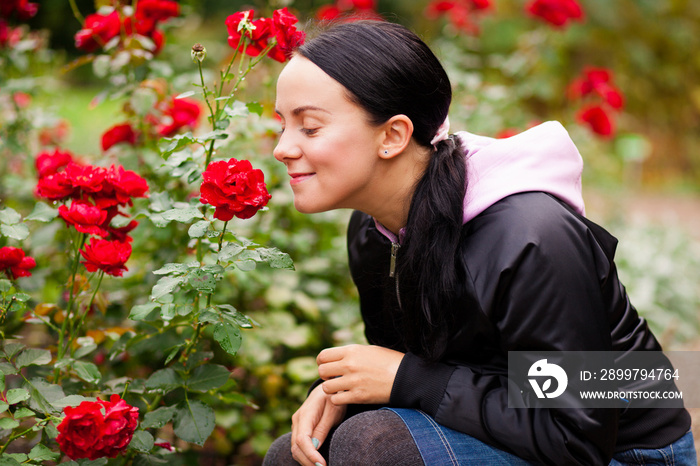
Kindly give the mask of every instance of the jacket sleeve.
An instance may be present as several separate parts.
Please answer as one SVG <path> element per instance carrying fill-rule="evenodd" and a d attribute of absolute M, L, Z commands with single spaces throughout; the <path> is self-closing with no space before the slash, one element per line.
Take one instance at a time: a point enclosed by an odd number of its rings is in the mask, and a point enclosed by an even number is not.
<path fill-rule="evenodd" d="M 495 328 L 500 352 L 504 355 L 509 351 L 611 351 L 610 327 L 601 287 L 614 271 L 610 259 L 612 252 L 604 250 L 582 221 L 549 196 L 539 193 L 528 193 L 509 197 L 506 202 L 497 203 L 471 222 L 469 238 L 463 253 L 468 285 L 474 289 L 480 309 L 456 309 L 455 312 L 483 312 Z M 409 353 L 403 360 L 396 377 L 390 401 L 393 406 L 423 409 L 440 423 L 533 462 L 548 464 L 608 464 L 615 448 L 619 411 L 615 409 L 582 409 L 508 408 L 508 381 L 504 371 L 452 359 L 446 362 L 429 362 Z"/>

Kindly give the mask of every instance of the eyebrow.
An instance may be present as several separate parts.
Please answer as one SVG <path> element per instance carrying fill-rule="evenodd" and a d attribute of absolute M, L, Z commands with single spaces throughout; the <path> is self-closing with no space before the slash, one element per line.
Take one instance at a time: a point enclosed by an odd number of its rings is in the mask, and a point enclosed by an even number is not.
<path fill-rule="evenodd" d="M 303 106 L 297 107 L 296 108 L 291 111 L 293 112 L 291 112 L 293 116 L 297 116 L 307 111 L 319 111 L 330 114 L 331 112 L 325 109 L 311 105 L 307 105 Z M 277 109 L 275 109 L 275 113 L 276 113 L 281 116 L 281 112 Z"/>

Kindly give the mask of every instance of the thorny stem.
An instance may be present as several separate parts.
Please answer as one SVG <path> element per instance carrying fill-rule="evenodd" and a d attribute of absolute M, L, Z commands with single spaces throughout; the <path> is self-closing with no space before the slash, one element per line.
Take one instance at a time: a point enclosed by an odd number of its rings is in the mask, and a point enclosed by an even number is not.
<path fill-rule="evenodd" d="M 84 24 L 85 19 L 80 12 L 76 3 L 75 0 L 69 0 L 69 1 L 73 14 L 78 21 L 82 24 Z"/>
<path fill-rule="evenodd" d="M 75 282 L 79 261 L 79 252 L 82 247 L 85 240 L 85 235 L 80 232 L 79 240 L 74 243 L 78 246 L 75 248 L 74 261 L 69 284 L 70 290 L 69 301 L 59 335 L 58 351 L 57 360 L 60 360 L 65 354 L 64 339 L 69 323 L 74 304 L 75 292 Z M 60 381 L 60 371 L 58 367 L 54 371 L 55 384 Z"/>

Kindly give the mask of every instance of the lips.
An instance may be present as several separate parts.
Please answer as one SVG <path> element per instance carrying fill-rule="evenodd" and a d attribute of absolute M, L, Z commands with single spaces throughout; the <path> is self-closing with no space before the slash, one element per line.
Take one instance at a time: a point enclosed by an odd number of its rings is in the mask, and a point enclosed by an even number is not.
<path fill-rule="evenodd" d="M 301 183 L 307 180 L 315 175 L 315 173 L 311 172 L 307 173 L 289 173 L 290 178 L 291 176 L 290 184 L 293 184 L 292 185 Z"/>

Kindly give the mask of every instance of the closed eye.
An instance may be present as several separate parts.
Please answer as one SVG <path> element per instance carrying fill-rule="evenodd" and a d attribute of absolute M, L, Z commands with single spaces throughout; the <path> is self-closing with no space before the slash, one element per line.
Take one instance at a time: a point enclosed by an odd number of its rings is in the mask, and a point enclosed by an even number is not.
<path fill-rule="evenodd" d="M 313 136 L 318 130 L 318 128 L 302 128 L 301 131 L 308 136 Z"/>

